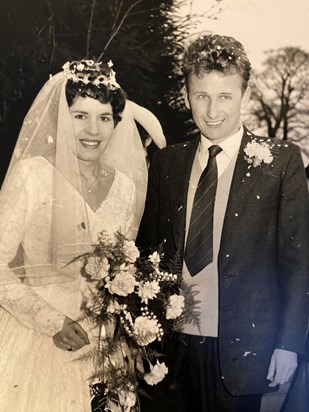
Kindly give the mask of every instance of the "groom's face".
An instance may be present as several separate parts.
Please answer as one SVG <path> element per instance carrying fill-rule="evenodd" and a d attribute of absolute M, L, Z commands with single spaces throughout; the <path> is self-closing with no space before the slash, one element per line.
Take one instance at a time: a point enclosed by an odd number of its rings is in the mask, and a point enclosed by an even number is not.
<path fill-rule="evenodd" d="M 242 84 L 242 79 L 238 74 L 224 75 L 221 73 L 214 71 L 199 77 L 193 74 L 189 77 L 188 88 L 186 95 L 186 106 L 191 109 L 193 118 L 198 128 L 205 137 L 218 143 L 233 135 L 239 130 L 241 109 L 247 104 L 250 96 L 250 90 L 248 89 L 243 93 L 241 88 Z"/>

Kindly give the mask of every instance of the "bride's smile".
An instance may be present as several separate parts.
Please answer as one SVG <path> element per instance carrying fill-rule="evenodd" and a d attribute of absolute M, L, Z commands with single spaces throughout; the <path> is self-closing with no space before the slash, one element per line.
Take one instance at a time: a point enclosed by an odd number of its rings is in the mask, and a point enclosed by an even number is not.
<path fill-rule="evenodd" d="M 97 149 L 101 142 L 100 140 L 94 140 L 80 139 L 80 143 L 85 147 L 88 149 Z"/>

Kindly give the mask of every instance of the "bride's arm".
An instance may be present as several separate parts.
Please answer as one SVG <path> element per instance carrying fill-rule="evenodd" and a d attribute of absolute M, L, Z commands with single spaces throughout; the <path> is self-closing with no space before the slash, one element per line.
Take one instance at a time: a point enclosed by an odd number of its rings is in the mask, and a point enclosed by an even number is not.
<path fill-rule="evenodd" d="M 30 199 L 27 190 L 27 183 L 31 178 L 29 171 L 21 161 L 19 166 L 12 172 L 10 180 L 1 191 L 0 198 L 0 305 L 22 324 L 45 335 L 52 336 L 61 329 L 65 319 L 65 316 L 48 303 L 41 297 L 35 293 L 33 289 L 22 282 L 9 267 L 9 263 L 14 257 L 19 246 L 24 238 L 26 231 L 25 227 L 30 203 L 33 203 L 34 199 Z"/>
<path fill-rule="evenodd" d="M 33 291 L 29 286 L 22 284 L 10 284 L 12 285 L 0 286 L 0 305 L 7 311 L 17 320 L 23 325 L 40 333 L 50 336 L 54 336 L 59 331 L 60 331 L 64 323 L 65 316 L 50 305 Z"/>

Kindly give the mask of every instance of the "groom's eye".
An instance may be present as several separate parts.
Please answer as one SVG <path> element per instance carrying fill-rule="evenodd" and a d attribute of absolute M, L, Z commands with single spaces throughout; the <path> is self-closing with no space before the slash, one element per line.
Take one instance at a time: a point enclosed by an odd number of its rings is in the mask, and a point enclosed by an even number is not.
<path fill-rule="evenodd" d="M 198 95 L 197 96 L 198 100 L 207 100 L 208 98 L 208 96 L 204 94 L 200 94 Z"/>

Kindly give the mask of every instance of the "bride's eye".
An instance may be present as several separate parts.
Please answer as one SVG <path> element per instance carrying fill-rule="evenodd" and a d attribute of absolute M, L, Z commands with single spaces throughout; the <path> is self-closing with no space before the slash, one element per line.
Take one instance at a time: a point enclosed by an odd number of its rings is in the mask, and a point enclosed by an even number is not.
<path fill-rule="evenodd" d="M 106 116 L 104 115 L 100 117 L 100 120 L 103 122 L 108 122 L 112 120 L 112 117 L 110 116 Z"/>
<path fill-rule="evenodd" d="M 75 117 L 73 118 L 82 120 L 86 118 L 85 114 L 78 114 L 78 113 L 73 116 Z"/>

